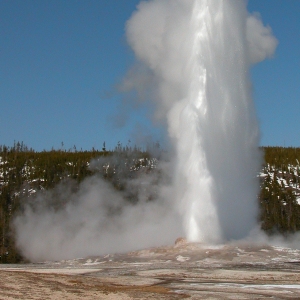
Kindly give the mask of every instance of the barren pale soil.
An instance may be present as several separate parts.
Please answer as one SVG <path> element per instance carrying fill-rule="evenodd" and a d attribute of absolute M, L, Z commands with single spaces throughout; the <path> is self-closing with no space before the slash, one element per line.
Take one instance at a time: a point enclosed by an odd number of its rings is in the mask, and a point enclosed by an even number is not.
<path fill-rule="evenodd" d="M 45 262 L 37 264 L 5 265 L 0 265 L 0 299 L 129 299 L 182 299 L 186 298 L 195 299 L 300 299 L 300 251 L 285 248 L 266 246 L 252 246 L 245 244 L 231 244 L 219 246 L 209 246 L 181 241 L 174 246 L 149 249 L 123 254 L 117 254 L 56 262 Z"/>

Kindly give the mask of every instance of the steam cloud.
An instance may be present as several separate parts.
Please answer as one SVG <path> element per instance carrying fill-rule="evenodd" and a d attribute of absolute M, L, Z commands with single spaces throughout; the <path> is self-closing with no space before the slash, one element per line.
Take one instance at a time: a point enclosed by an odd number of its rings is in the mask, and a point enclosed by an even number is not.
<path fill-rule="evenodd" d="M 183 234 L 191 241 L 200 241 L 208 243 L 220 243 L 228 240 L 245 238 L 256 225 L 258 212 L 257 201 L 258 184 L 257 175 L 261 161 L 258 149 L 259 132 L 251 92 L 249 69 L 251 65 L 271 56 L 277 45 L 270 28 L 264 26 L 258 14 L 250 15 L 246 8 L 246 0 L 155 0 L 146 2 L 141 2 L 126 25 L 127 38 L 141 66 L 138 70 L 147 70 L 144 74 L 149 78 L 151 93 L 143 94 L 140 88 L 141 76 L 126 77 L 125 88 L 137 87 L 139 94 L 151 95 L 156 107 L 155 118 L 166 120 L 168 133 L 172 148 L 171 165 L 163 167 L 173 175 L 169 182 L 163 182 L 157 186 L 158 201 L 146 202 L 141 194 L 138 204 L 130 205 L 124 201 L 120 195 L 99 178 L 95 177 L 85 180 L 76 194 L 68 193 L 64 189 L 65 207 L 55 210 L 47 204 L 54 196 L 50 194 L 40 199 L 38 207 L 27 205 L 24 213 L 15 218 L 14 224 L 17 236 L 17 244 L 25 256 L 32 260 L 57 259 L 124 251 L 173 242 L 175 238 Z M 137 184 L 151 182 L 151 177 L 138 179 Z"/>
<path fill-rule="evenodd" d="M 180 231 L 180 227 L 173 227 L 173 216 L 169 213 L 167 203 L 140 201 L 139 205 L 128 204 L 116 191 L 100 178 L 95 176 L 86 180 L 81 184 L 78 192 L 73 194 L 70 183 L 63 183 L 45 195 L 41 196 L 31 205 L 27 205 L 24 213 L 15 219 L 15 226 L 17 230 L 17 241 L 25 256 L 32 261 L 53 260 L 80 257 L 125 251 L 162 244 L 169 242 L 173 239 L 175 231 Z M 61 206 L 62 199 L 66 200 L 65 207 L 56 209 L 52 201 L 58 201 L 58 197 Z M 144 199 L 142 192 L 139 199 Z"/>

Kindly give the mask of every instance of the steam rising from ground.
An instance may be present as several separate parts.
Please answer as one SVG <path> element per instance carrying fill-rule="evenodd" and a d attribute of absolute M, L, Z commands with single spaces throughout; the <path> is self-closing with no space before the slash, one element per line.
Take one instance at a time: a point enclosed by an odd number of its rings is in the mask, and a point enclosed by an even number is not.
<path fill-rule="evenodd" d="M 156 102 L 156 118 L 167 120 L 168 135 L 173 146 L 170 170 L 173 176 L 168 184 L 163 182 L 157 187 L 158 199 L 152 202 L 141 200 L 135 205 L 128 205 L 119 194 L 97 177 L 86 179 L 75 196 L 67 195 L 65 207 L 57 210 L 47 208 L 44 197 L 37 208 L 27 206 L 24 213 L 15 219 L 17 243 L 25 256 L 33 260 L 42 259 L 54 259 L 122 251 L 154 245 L 170 243 L 183 232 L 190 241 L 221 243 L 227 240 L 245 238 L 256 225 L 258 212 L 257 201 L 258 184 L 257 175 L 261 162 L 258 147 L 259 134 L 249 79 L 249 69 L 251 65 L 271 56 L 278 44 L 269 27 L 264 27 L 258 15 L 248 15 L 245 1 L 239 0 L 155 0 L 140 3 L 126 26 L 128 41 L 138 60 L 152 77 L 151 81 L 152 101 Z M 141 78 L 134 76 L 126 79 L 125 84 L 131 87 L 137 86 Z"/>
<path fill-rule="evenodd" d="M 95 176 L 86 180 L 81 184 L 78 192 L 74 193 L 70 183 L 63 183 L 51 191 L 36 199 L 32 205 L 27 205 L 23 214 L 15 219 L 15 226 L 17 230 L 17 242 L 24 255 L 32 261 L 53 260 L 80 257 L 125 251 L 173 242 L 175 232 L 180 230 L 180 226 L 174 227 L 173 219 L 177 217 L 168 212 L 168 202 L 152 202 L 140 201 L 139 205 L 128 204 L 116 191 L 100 178 Z M 60 206 L 65 199 L 65 206 Z M 59 202 L 56 209 L 55 201 Z M 142 192 L 139 198 L 143 198 Z"/>

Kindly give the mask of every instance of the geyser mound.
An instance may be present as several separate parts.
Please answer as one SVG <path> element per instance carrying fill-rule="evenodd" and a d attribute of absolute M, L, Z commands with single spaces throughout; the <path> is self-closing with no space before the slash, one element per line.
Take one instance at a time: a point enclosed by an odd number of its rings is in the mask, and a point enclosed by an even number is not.
<path fill-rule="evenodd" d="M 246 8 L 246 1 L 240 0 L 155 0 L 140 3 L 126 26 L 127 39 L 142 67 L 138 70 L 148 70 L 147 75 L 151 74 L 151 94 L 156 105 L 155 118 L 167 120 L 167 129 L 173 148 L 170 152 L 175 154 L 168 166 L 171 179 L 159 183 L 156 202 L 143 201 L 143 194 L 136 205 L 128 205 L 120 195 L 99 178 L 89 179 L 82 183 L 78 192 L 60 209 L 49 208 L 44 197 L 39 200 L 39 207 L 26 206 L 22 215 L 17 216 L 14 222 L 18 246 L 24 255 L 32 260 L 57 259 L 125 251 L 174 242 L 176 237 L 185 235 L 189 241 L 198 241 L 206 243 L 221 243 L 227 240 L 245 238 L 257 223 L 258 207 L 257 203 L 258 181 L 257 176 L 261 161 L 258 147 L 259 133 L 251 91 L 249 72 L 250 66 L 272 55 L 277 43 L 269 28 L 264 26 L 257 15 L 249 15 Z M 124 84 L 130 87 L 140 85 L 142 73 L 128 78 Z M 111 211 L 116 211 L 118 215 L 112 215 Z M 143 183 L 142 179 L 134 184 Z"/>

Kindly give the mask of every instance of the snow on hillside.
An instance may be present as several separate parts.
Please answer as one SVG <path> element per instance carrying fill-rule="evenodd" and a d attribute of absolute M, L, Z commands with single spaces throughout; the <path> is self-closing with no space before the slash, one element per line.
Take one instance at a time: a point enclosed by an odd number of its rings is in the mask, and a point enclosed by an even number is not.
<path fill-rule="evenodd" d="M 291 191 L 295 197 L 298 205 L 300 205 L 300 171 L 299 164 L 295 166 L 289 164 L 284 170 L 280 170 L 269 164 L 267 164 L 260 173 L 259 176 L 261 179 L 262 183 L 261 187 L 265 189 L 269 189 L 269 186 L 276 183 L 280 186 L 282 190 Z M 281 204 L 286 205 L 283 199 Z"/>
<path fill-rule="evenodd" d="M 102 158 L 92 160 L 92 162 L 85 162 L 86 167 L 95 173 L 102 173 L 103 175 L 110 174 L 116 175 L 126 170 L 126 172 L 132 173 L 144 170 L 151 170 L 156 169 L 158 162 L 157 158 L 136 158 L 126 159 L 120 162 L 120 158 L 116 161 L 114 158 L 105 162 L 104 163 Z M 13 196 L 15 197 L 30 196 L 34 194 L 39 190 L 44 190 L 45 178 L 36 175 L 37 171 L 33 161 L 25 163 L 21 170 L 19 171 L 21 175 L 23 184 L 21 189 L 14 192 Z M 9 162 L 4 160 L 0 155 L 0 195 L 2 191 L 1 187 L 12 183 L 14 176 L 11 176 L 11 172 L 17 168 L 8 166 Z M 60 177 L 61 180 L 72 176 L 67 170 L 66 170 Z M 64 163 L 66 167 L 76 167 L 74 162 L 68 161 Z M 75 176 L 79 174 L 73 174 L 73 179 Z M 64 169 L 63 165 L 60 169 Z"/>

